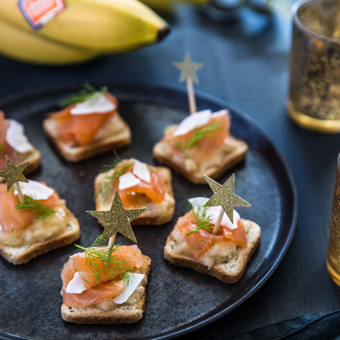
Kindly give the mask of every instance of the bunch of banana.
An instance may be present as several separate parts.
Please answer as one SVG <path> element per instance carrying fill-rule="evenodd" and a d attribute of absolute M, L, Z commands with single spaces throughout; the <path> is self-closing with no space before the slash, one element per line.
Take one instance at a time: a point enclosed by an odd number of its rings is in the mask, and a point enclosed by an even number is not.
<path fill-rule="evenodd" d="M 137 0 L 65 0 L 66 9 L 38 31 L 33 31 L 23 16 L 17 4 L 17 0 L 0 0 L 0 53 L 25 61 L 50 64 L 64 64 L 84 61 L 104 53 L 115 53 L 128 51 L 148 45 L 156 43 L 164 38 L 170 29 L 167 23 L 148 7 Z"/>

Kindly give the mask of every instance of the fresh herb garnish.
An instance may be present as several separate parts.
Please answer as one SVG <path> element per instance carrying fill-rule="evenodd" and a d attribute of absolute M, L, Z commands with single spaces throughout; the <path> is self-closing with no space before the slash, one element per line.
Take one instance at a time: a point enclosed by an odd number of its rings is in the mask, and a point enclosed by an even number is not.
<path fill-rule="evenodd" d="M 21 211 L 26 212 L 31 212 L 33 215 L 33 219 L 36 220 L 42 220 L 57 212 L 55 210 L 41 203 L 37 200 L 29 196 L 24 195 L 24 202 L 22 203 L 16 203 L 15 208 Z"/>
<path fill-rule="evenodd" d="M 208 214 L 208 211 L 209 207 L 203 206 L 199 206 L 197 207 L 197 211 L 196 213 L 193 209 L 191 213 L 193 218 L 193 223 L 197 225 L 197 227 L 189 232 L 185 234 L 186 236 L 199 231 L 199 230 L 204 229 L 208 231 L 209 233 L 213 233 L 212 228 L 211 228 L 213 224 L 211 222 L 212 216 Z"/>
<path fill-rule="evenodd" d="M 4 144 L 0 144 L 0 151 L 2 151 L 6 150 L 6 146 Z"/>
<path fill-rule="evenodd" d="M 199 243 L 200 242 L 205 243 L 209 245 L 214 246 L 215 244 L 215 237 L 212 237 L 211 239 L 211 243 L 207 242 L 203 240 L 198 240 L 196 239 L 195 241 L 196 245 L 194 245 L 188 240 L 186 240 L 186 243 L 191 247 L 188 247 L 188 249 L 193 250 L 202 250 L 202 248 Z"/>
<path fill-rule="evenodd" d="M 192 148 L 197 147 L 199 141 L 204 138 L 207 137 L 212 137 L 219 129 L 220 131 L 220 125 L 218 121 L 217 121 L 212 124 L 205 127 L 194 132 L 194 134 L 189 140 L 186 145 L 183 145 L 178 142 L 175 143 L 175 147 L 184 151 L 184 154 L 188 157 L 187 151 Z"/>
<path fill-rule="evenodd" d="M 113 149 L 114 157 L 114 159 L 112 163 L 108 165 L 103 165 L 103 168 L 98 172 L 104 173 L 114 169 L 122 160 L 119 156 L 115 149 L 114 151 Z"/>
<path fill-rule="evenodd" d="M 84 101 L 92 98 L 93 96 L 94 104 L 101 94 L 105 94 L 108 90 L 106 86 L 102 87 L 98 90 L 86 82 L 84 85 L 84 88 L 80 90 L 77 94 L 74 94 L 64 99 L 60 102 L 60 107 L 64 107 Z"/>
<path fill-rule="evenodd" d="M 103 181 L 100 185 L 99 189 L 94 197 L 95 200 L 98 196 L 102 197 L 104 203 L 106 203 L 108 199 L 113 192 L 113 187 L 119 178 L 121 176 L 127 172 L 129 168 L 133 166 L 134 162 L 123 162 L 115 151 L 115 158 L 112 164 L 108 165 L 104 165 L 100 172 L 105 173 L 113 170 L 113 173 L 110 175 L 106 175 Z"/>
<path fill-rule="evenodd" d="M 107 276 L 109 280 L 113 280 L 122 279 L 125 285 L 128 286 L 133 276 L 133 267 L 129 261 L 117 257 L 116 254 L 122 246 L 118 245 L 115 245 L 108 249 L 100 247 L 101 243 L 102 235 L 95 240 L 94 244 L 87 248 L 75 244 L 75 246 L 85 251 L 85 262 L 87 267 L 94 271 L 89 273 L 82 271 L 78 270 L 78 272 L 84 282 L 89 283 L 83 276 L 85 274 L 94 276 L 97 284 L 100 284 L 100 278 L 103 276 Z"/>
<path fill-rule="evenodd" d="M 200 241 L 209 245 L 214 246 L 215 244 L 215 237 L 212 237 L 211 239 L 211 243 L 207 242 L 203 240 Z"/>
<path fill-rule="evenodd" d="M 193 250 L 202 250 L 201 246 L 199 245 L 198 240 L 195 240 L 196 244 L 197 245 L 193 245 L 189 240 L 186 240 L 186 243 L 191 247 L 188 247 L 188 249 Z"/>

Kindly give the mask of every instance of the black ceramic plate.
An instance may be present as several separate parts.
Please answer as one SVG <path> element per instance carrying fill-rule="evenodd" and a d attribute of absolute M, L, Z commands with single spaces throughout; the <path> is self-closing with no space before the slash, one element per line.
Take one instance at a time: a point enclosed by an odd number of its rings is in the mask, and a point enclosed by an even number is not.
<path fill-rule="evenodd" d="M 232 111 L 232 135 L 247 142 L 249 146 L 249 153 L 245 162 L 224 174 L 219 180 L 222 184 L 232 173 L 236 171 L 236 183 L 235 192 L 252 204 L 252 208 L 239 208 L 242 217 L 256 221 L 262 227 L 262 240 L 259 248 L 250 261 L 241 280 L 237 284 L 229 285 L 209 276 L 169 264 L 163 257 L 164 244 L 178 217 L 187 211 L 186 199 L 195 196 L 212 196 L 209 186 L 194 185 L 173 172 L 173 186 L 176 202 L 176 211 L 173 221 L 163 226 L 136 226 L 134 230 L 142 252 L 152 258 L 152 269 L 147 288 L 146 310 L 142 320 L 133 325 L 80 325 L 63 322 L 60 313 L 62 299 L 60 295 L 61 284 L 60 270 L 68 257 L 78 251 L 73 245 L 62 248 L 41 256 L 22 266 L 14 266 L 0 257 L 0 336 L 6 339 L 17 337 L 33 339 L 134 339 L 169 338 L 189 332 L 210 322 L 234 309 L 259 289 L 275 270 L 284 256 L 293 238 L 297 216 L 297 195 L 291 172 L 282 156 L 263 131 L 251 120 L 227 104 L 208 96 L 197 95 L 198 109 L 219 110 L 226 107 Z M 42 152 L 42 168 L 30 178 L 45 181 L 57 190 L 61 197 L 66 199 L 69 208 L 79 220 L 82 234 L 78 244 L 89 246 L 102 231 L 96 220 L 84 211 L 94 209 L 93 196 L 93 181 L 102 165 L 111 163 L 114 157 L 110 152 L 77 164 L 70 164 L 60 158 L 46 140 L 42 128 L 42 121 L 46 113 L 58 109 L 57 103 L 66 96 L 79 90 L 81 84 L 44 90 L 14 97 L 0 103 L 0 109 L 5 111 L 7 117 L 13 117 L 24 124 L 29 140 Z M 177 88 L 160 86 L 153 84 L 97 83 L 98 86 L 107 85 L 120 101 L 120 113 L 131 127 L 133 139 L 132 145 L 118 152 L 121 157 L 134 157 L 148 163 L 155 164 L 151 151 L 154 144 L 162 137 L 164 128 L 168 125 L 180 122 L 188 113 L 187 94 Z M 131 244 L 128 239 L 118 235 L 117 242 Z"/>

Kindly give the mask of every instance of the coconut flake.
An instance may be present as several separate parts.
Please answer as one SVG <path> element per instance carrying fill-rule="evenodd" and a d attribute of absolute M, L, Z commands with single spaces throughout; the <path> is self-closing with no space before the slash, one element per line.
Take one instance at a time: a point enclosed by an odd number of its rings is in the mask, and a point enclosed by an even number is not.
<path fill-rule="evenodd" d="M 184 135 L 194 129 L 204 125 L 208 123 L 211 117 L 212 111 L 210 110 L 203 110 L 205 111 L 198 112 L 194 114 L 192 114 L 187 117 L 179 124 L 175 130 L 173 135 L 176 136 Z"/>
<path fill-rule="evenodd" d="M 29 196 L 37 200 L 47 200 L 54 192 L 54 190 L 36 181 L 30 180 L 29 179 L 28 183 L 24 182 L 19 182 L 23 195 Z M 18 195 L 17 190 L 14 191 L 15 195 Z"/>
<path fill-rule="evenodd" d="M 79 273 L 77 271 L 74 275 L 73 279 L 69 282 L 67 287 L 66 288 L 66 293 L 80 294 L 87 289 L 85 288 L 84 283 L 84 282 Z"/>
<path fill-rule="evenodd" d="M 128 286 L 119 294 L 112 300 L 117 304 L 122 304 L 128 300 L 129 298 L 137 288 L 144 278 L 146 276 L 143 274 L 138 274 L 134 273 L 130 281 Z"/>
<path fill-rule="evenodd" d="M 146 182 L 149 183 L 151 182 L 151 177 L 150 172 L 148 168 L 147 164 L 144 163 L 137 160 L 134 160 L 134 162 L 133 173 L 141 179 Z"/>
<path fill-rule="evenodd" d="M 140 179 L 136 177 L 131 173 L 127 173 L 119 177 L 119 190 L 123 190 L 138 185 L 141 181 Z"/>
<path fill-rule="evenodd" d="M 12 119 L 11 118 L 9 127 L 6 132 L 6 136 L 5 138 L 7 143 L 16 151 L 20 153 L 24 153 L 31 150 L 33 147 L 28 141 L 28 139 L 25 134 L 24 131 L 24 126 L 18 122 Z"/>
<path fill-rule="evenodd" d="M 102 94 L 95 94 L 86 100 L 78 104 L 69 111 L 73 115 L 83 115 L 97 113 L 106 113 L 114 110 L 118 107 L 105 97 L 107 96 Z"/>
<path fill-rule="evenodd" d="M 240 218 L 240 217 L 239 213 L 235 210 L 233 210 L 233 215 L 234 223 L 231 222 L 227 214 L 224 212 L 221 223 L 221 225 L 225 226 L 231 230 L 236 229 L 238 226 L 238 222 Z M 196 197 L 188 200 L 189 202 L 193 207 L 194 212 L 197 212 L 199 208 L 206 204 L 208 200 L 207 198 L 203 197 Z M 207 210 L 207 215 L 211 215 L 211 220 L 209 221 L 213 224 L 216 224 L 219 213 L 221 207 L 217 206 L 215 207 L 209 207 Z"/>

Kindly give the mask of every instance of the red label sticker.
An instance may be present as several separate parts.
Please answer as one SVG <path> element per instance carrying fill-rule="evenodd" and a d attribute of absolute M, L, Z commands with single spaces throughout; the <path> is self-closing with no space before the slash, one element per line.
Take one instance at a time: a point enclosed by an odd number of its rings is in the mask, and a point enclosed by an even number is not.
<path fill-rule="evenodd" d="M 65 9 L 65 5 L 64 0 L 19 0 L 18 5 L 22 13 L 26 19 L 33 29 L 38 29 L 40 28 L 53 19 L 56 15 L 60 13 Z"/>

